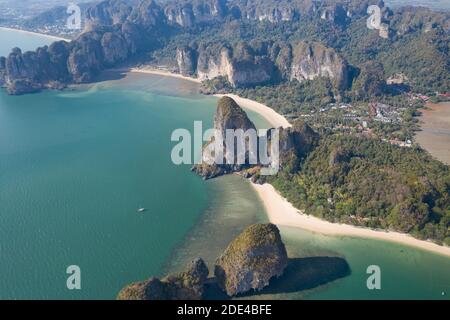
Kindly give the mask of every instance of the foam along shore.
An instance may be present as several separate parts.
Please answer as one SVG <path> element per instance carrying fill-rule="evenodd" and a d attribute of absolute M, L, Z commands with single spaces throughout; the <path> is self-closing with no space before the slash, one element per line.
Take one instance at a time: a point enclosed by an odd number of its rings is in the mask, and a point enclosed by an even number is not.
<path fill-rule="evenodd" d="M 50 39 L 54 39 L 56 41 L 60 41 L 60 40 L 68 42 L 72 41 L 71 40 L 71 39 L 50 35 L 42 33 L 34 32 L 20 29 L 5 27 L 0 27 L 0 30 L 14 31 L 32 35 L 35 35 L 45 37 Z"/>
<path fill-rule="evenodd" d="M 436 244 L 428 241 L 418 240 L 407 234 L 397 232 L 385 231 L 381 231 L 344 224 L 333 223 L 305 214 L 296 208 L 276 191 L 272 185 L 268 184 L 260 185 L 252 183 L 253 188 L 257 193 L 264 205 L 270 222 L 280 226 L 285 226 L 299 228 L 327 235 L 359 237 L 390 241 L 434 252 L 443 255 L 450 256 L 450 247 L 442 246 Z"/>

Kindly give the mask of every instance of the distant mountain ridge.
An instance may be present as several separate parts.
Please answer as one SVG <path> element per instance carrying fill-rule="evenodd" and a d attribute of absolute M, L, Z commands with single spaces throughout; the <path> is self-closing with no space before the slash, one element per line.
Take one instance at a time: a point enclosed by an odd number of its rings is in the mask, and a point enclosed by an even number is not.
<path fill-rule="evenodd" d="M 28 93 L 45 88 L 60 88 L 70 83 L 90 82 L 102 70 L 125 62 L 134 56 L 157 52 L 163 55 L 177 72 L 198 77 L 203 80 L 224 76 L 233 87 L 244 87 L 283 81 L 302 81 L 306 79 L 327 78 L 333 81 L 337 91 L 351 87 L 352 78 L 358 73 L 353 72 L 345 56 L 347 52 L 330 41 L 328 46 L 321 41 L 277 41 L 280 35 L 275 32 L 271 41 L 259 41 L 256 47 L 241 40 L 238 36 L 232 41 L 222 38 L 219 33 L 216 41 L 208 32 L 224 25 L 233 29 L 237 25 L 248 32 L 255 32 L 268 23 L 267 28 L 291 28 L 301 22 L 308 27 L 319 28 L 326 27 L 341 32 L 352 27 L 353 22 L 366 19 L 368 4 L 376 4 L 382 7 L 383 19 L 390 23 L 392 42 L 396 43 L 409 34 L 434 33 L 440 38 L 448 37 L 450 26 L 449 15 L 419 10 L 399 9 L 397 14 L 385 6 L 382 1 L 360 0 L 325 1 L 299 0 L 228 1 L 222 0 L 166 1 L 162 3 L 150 0 L 106 0 L 85 9 L 85 31 L 75 40 L 68 44 L 57 44 L 41 48 L 34 52 L 23 53 L 16 48 L 7 58 L 0 58 L 0 83 L 12 94 Z M 445 64 L 448 50 L 443 47 L 432 54 L 443 55 L 443 70 L 449 70 L 449 63 Z M 175 43 L 175 50 L 165 50 Z M 193 39 L 186 44 L 185 37 Z"/>

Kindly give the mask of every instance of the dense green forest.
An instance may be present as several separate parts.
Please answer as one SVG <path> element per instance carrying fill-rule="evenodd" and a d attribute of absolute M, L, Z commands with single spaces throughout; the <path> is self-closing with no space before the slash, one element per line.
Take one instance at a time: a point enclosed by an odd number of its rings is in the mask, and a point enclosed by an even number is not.
<path fill-rule="evenodd" d="M 355 82 L 360 84 L 364 81 L 358 78 L 367 77 L 367 73 L 373 71 L 375 66 L 377 75 L 384 80 L 397 73 L 404 73 L 412 90 L 420 93 L 450 92 L 450 33 L 448 29 L 448 17 L 444 14 L 432 13 L 425 9 L 418 9 L 410 8 L 405 12 L 393 12 L 389 21 L 392 29 L 389 39 L 380 37 L 377 30 L 371 30 L 366 27 L 367 16 L 340 23 L 336 22 L 326 21 L 316 17 L 305 17 L 299 21 L 274 23 L 231 19 L 223 24 L 212 24 L 207 27 L 197 26 L 190 31 L 181 33 L 172 37 L 164 48 L 153 53 L 151 58 L 158 60 L 162 59 L 173 60 L 177 47 L 185 45 L 204 43 L 236 43 L 240 41 L 254 42 L 259 41 L 285 41 L 290 42 L 298 40 L 319 42 L 338 51 L 350 65 Z M 371 98 L 374 91 L 377 95 L 388 93 L 387 88 L 377 83 L 372 83 L 372 87 L 359 93 L 359 98 L 366 99 Z M 434 27 L 428 28 L 430 24 Z"/>
<path fill-rule="evenodd" d="M 272 184 L 293 204 L 307 213 L 334 222 L 349 223 L 374 228 L 389 229 L 409 233 L 420 239 L 432 239 L 439 243 L 450 245 L 450 168 L 433 159 L 425 152 L 418 148 L 402 148 L 373 139 L 348 135 L 323 135 L 318 145 L 303 159 L 294 158 L 283 166 L 282 171 L 274 177 L 260 178 Z"/>

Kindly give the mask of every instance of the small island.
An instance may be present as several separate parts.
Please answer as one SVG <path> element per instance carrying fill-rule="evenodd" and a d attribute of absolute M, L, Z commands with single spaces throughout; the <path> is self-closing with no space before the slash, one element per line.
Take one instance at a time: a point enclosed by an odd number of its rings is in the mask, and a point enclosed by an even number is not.
<path fill-rule="evenodd" d="M 197 258 L 188 264 L 185 271 L 175 274 L 171 274 L 161 279 L 153 277 L 146 281 L 134 283 L 123 288 L 117 296 L 117 300 L 198 300 L 202 299 L 229 298 L 245 295 L 253 295 L 266 292 L 268 293 L 292 289 L 292 284 L 299 290 L 308 288 L 344 277 L 350 273 L 350 268 L 344 259 L 323 257 L 296 259 L 290 262 L 278 228 L 272 224 L 256 224 L 247 228 L 235 239 L 231 242 L 221 256 L 217 258 L 214 268 L 214 277 L 208 279 L 209 271 L 202 258 Z M 284 270 L 289 270 L 289 279 L 283 279 Z"/>

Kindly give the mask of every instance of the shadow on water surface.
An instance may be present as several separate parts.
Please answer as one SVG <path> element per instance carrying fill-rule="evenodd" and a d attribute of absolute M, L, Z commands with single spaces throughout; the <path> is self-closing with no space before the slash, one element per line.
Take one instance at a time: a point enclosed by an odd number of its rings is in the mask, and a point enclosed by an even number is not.
<path fill-rule="evenodd" d="M 240 298 L 251 298 L 259 295 L 272 294 L 281 294 L 292 293 L 315 288 L 319 286 L 347 276 L 351 274 L 350 267 L 345 259 L 337 257 L 307 257 L 305 258 L 291 258 L 282 276 L 271 280 L 269 286 L 260 291 L 254 291 L 238 296 Z M 208 286 L 206 292 L 206 299 L 230 299 L 227 295 L 219 289 L 216 283 L 212 281 Z"/>
<path fill-rule="evenodd" d="M 106 81 L 116 80 L 120 80 L 126 78 L 127 72 L 125 69 L 106 69 L 108 70 L 104 70 L 97 75 L 93 80 L 91 83 L 98 83 Z"/>

